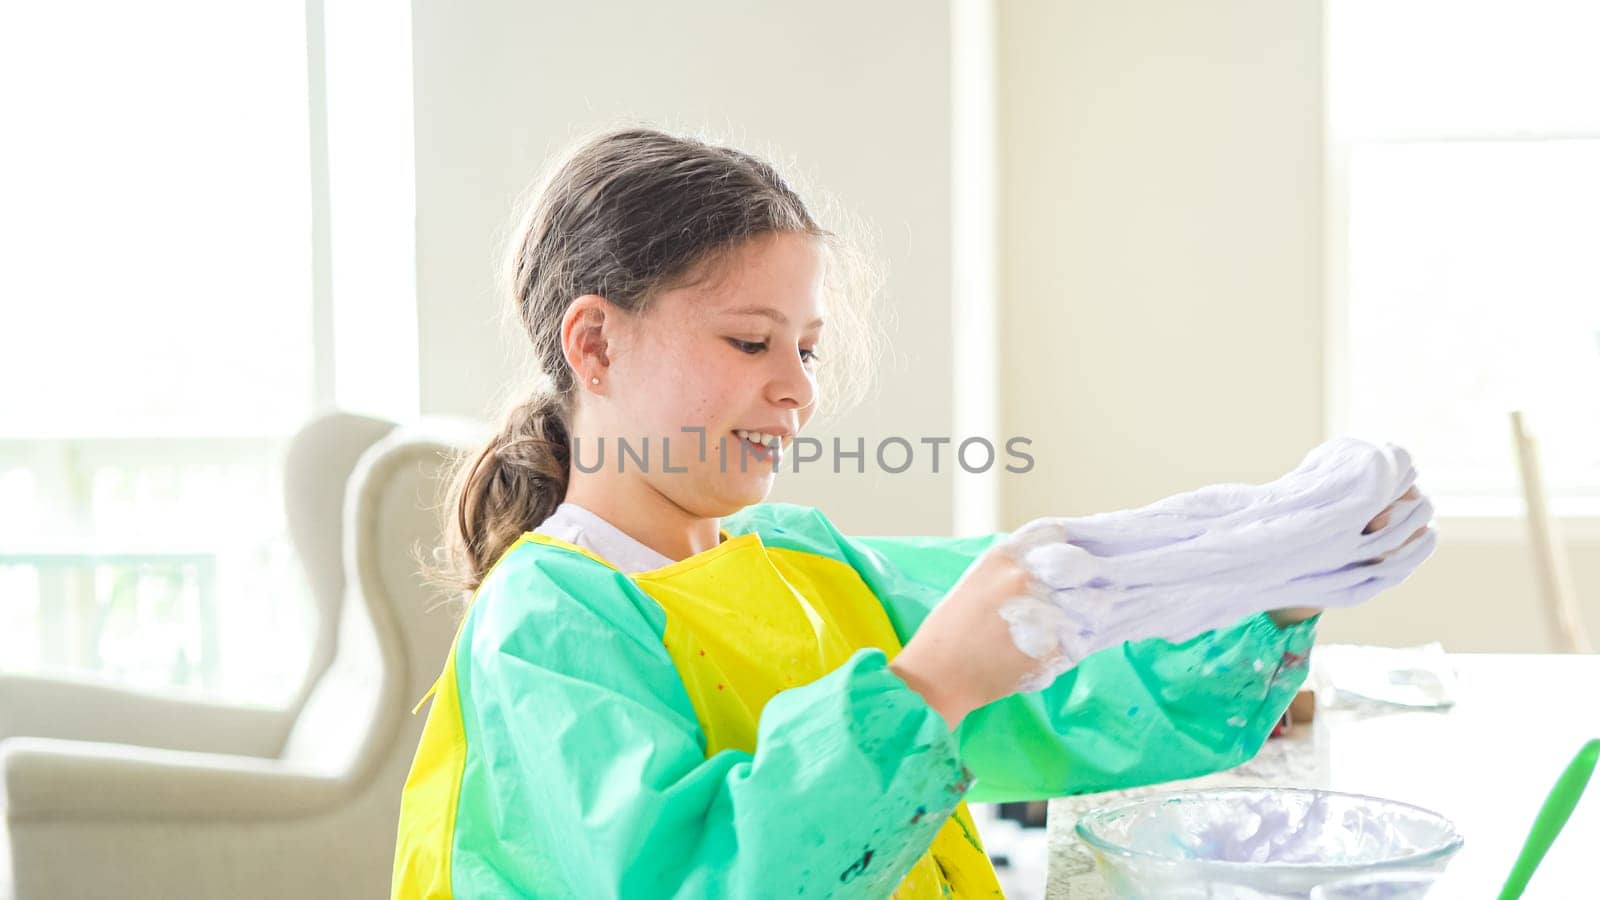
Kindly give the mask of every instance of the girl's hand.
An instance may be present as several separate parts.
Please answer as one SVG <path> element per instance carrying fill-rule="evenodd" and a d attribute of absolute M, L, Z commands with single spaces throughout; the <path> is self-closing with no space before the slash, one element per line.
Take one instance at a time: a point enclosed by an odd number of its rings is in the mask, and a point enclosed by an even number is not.
<path fill-rule="evenodd" d="M 1070 536 L 1059 520 L 1035 520 L 977 558 L 889 666 L 954 728 L 973 710 L 1018 691 L 1039 689 L 1073 664 L 1061 634 L 1087 636 L 1107 645 L 1148 636 L 1161 636 L 1152 619 L 1110 620 L 1097 639 L 1095 629 L 1083 629 L 1093 610 L 1081 610 L 1071 617 L 1050 599 L 1050 592 L 1035 577 L 1034 568 L 1021 562 L 1031 549 L 1046 548 L 1046 554 L 1067 549 Z M 1268 615 L 1281 627 L 1300 622 L 1322 611 L 1314 606 L 1273 610 Z M 1373 534 L 1388 525 L 1393 503 L 1365 526 L 1362 534 Z M 1065 572 L 1086 560 L 1069 555 L 1051 563 Z M 1410 535 L 1401 547 L 1423 537 L 1429 530 L 1426 525 Z M 1395 502 L 1417 500 L 1421 495 L 1414 486 Z M 1398 545 L 1367 564 L 1380 562 L 1400 549 Z M 1085 655 L 1099 645 L 1090 645 L 1078 655 Z"/>
<path fill-rule="evenodd" d="M 1312 607 L 1298 607 L 1285 609 L 1273 610 L 1267 614 L 1278 627 L 1286 627 L 1306 620 L 1322 612 L 1322 608 Z M 1387 526 L 1395 504 L 1391 504 L 1363 528 L 1362 534 L 1370 534 L 1378 531 Z M 1421 495 L 1414 484 L 1397 502 L 1415 500 Z M 1428 528 L 1424 526 L 1409 536 L 1402 546 L 1422 537 Z M 1386 554 L 1370 562 L 1376 562 L 1390 554 Z"/>
<path fill-rule="evenodd" d="M 1008 547 L 994 547 L 982 555 L 966 570 L 942 602 L 938 604 L 889 666 L 955 729 L 969 712 L 1016 692 L 1045 667 L 1045 662 L 1023 653 L 1014 642 L 1010 626 L 1000 610 L 1012 601 L 1032 596 L 1037 588 L 1027 570 L 1013 558 Z"/>
<path fill-rule="evenodd" d="M 1370 534 L 1380 530 L 1388 524 L 1391 513 L 1398 502 L 1417 499 L 1420 495 L 1418 488 L 1414 485 L 1408 489 L 1404 495 L 1369 522 L 1362 532 L 1364 534 Z M 1419 529 L 1416 534 L 1420 535 L 1424 529 Z"/>

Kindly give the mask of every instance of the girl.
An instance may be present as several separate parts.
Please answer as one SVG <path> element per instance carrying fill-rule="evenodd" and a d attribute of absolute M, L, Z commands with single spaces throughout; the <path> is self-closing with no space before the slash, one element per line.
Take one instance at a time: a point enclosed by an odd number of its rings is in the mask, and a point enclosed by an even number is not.
<path fill-rule="evenodd" d="M 975 897 L 1001 894 L 965 802 L 1033 799 L 1185 778 L 1235 765 L 1253 756 L 1301 683 L 1315 624 L 1310 609 L 1255 616 L 1179 644 L 1147 639 L 1087 657 L 1036 693 L 1016 692 L 1043 664 L 1018 648 L 998 610 L 1027 589 L 1027 574 L 995 536 L 963 539 L 848 537 L 815 508 L 765 503 L 775 468 L 830 386 L 817 351 L 827 319 L 831 352 L 857 338 L 849 302 L 833 291 L 846 248 L 821 228 L 772 167 L 741 152 L 647 129 L 611 132 L 580 147 L 544 183 L 516 240 L 509 267 L 514 305 L 549 384 L 513 410 L 493 440 L 457 476 L 448 539 L 462 587 L 475 592 L 437 685 L 403 798 L 393 882 L 394 897 Z M 618 440 L 659 449 L 646 464 L 617 455 Z"/>

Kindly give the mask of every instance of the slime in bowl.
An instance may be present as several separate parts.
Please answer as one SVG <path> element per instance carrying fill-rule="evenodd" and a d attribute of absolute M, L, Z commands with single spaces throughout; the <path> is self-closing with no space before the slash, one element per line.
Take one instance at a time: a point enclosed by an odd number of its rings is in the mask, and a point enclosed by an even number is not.
<path fill-rule="evenodd" d="M 1442 870 L 1463 843 L 1451 822 L 1440 815 L 1409 804 L 1367 796 L 1311 789 L 1234 788 L 1167 793 L 1089 812 L 1077 824 L 1076 833 L 1088 845 L 1114 894 L 1120 897 L 1203 898 L 1304 898 L 1316 886 L 1360 874 L 1388 870 Z"/>

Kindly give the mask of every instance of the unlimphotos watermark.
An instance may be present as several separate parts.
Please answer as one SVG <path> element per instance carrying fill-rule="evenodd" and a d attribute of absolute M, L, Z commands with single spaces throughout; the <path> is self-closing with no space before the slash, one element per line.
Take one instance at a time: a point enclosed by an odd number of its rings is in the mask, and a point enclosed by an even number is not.
<path fill-rule="evenodd" d="M 609 467 L 624 473 L 631 465 L 636 471 L 674 474 L 690 472 L 687 462 L 691 457 L 697 466 L 715 460 L 720 472 L 749 472 L 767 468 L 777 474 L 787 462 L 789 471 L 799 473 L 802 466 L 831 465 L 832 474 L 844 474 L 847 461 L 853 461 L 855 474 L 867 474 L 869 460 L 882 474 L 902 474 L 925 465 L 931 474 L 940 474 L 942 461 L 971 474 L 987 473 L 1001 463 L 1001 448 L 1006 458 L 1002 469 L 1009 474 L 1025 474 L 1033 469 L 1034 457 L 1024 449 L 1033 443 L 1028 437 L 1012 436 L 1000 444 L 978 435 L 958 440 L 950 436 L 883 437 L 869 450 L 866 437 L 856 437 L 852 443 L 841 437 L 832 438 L 831 454 L 822 440 L 801 434 L 785 446 L 773 439 L 762 445 L 729 433 L 710 442 L 704 426 L 682 427 L 675 443 L 672 436 L 617 437 L 609 443 L 604 435 L 587 441 L 575 436 L 572 445 L 572 465 L 581 472 L 593 474 Z"/>

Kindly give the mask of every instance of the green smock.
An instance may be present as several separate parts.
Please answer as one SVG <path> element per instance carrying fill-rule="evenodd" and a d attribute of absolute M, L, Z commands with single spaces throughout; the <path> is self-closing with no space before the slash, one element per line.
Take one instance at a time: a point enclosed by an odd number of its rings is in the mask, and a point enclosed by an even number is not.
<path fill-rule="evenodd" d="M 641 898 L 883 897 L 999 896 L 999 886 L 963 803 L 1038 799 L 1181 779 L 1235 766 L 1254 755 L 1304 679 L 1315 620 L 1281 629 L 1262 615 L 1181 643 L 1138 641 L 1094 655 L 1040 692 L 1010 696 L 971 713 L 955 732 L 886 665 L 973 560 L 1003 534 L 971 538 L 845 537 L 815 508 L 769 502 L 724 519 L 721 545 L 662 568 L 626 575 L 588 550 L 528 532 L 501 557 L 478 589 L 444 665 L 402 799 L 393 884 L 394 898 L 508 897 Z"/>

